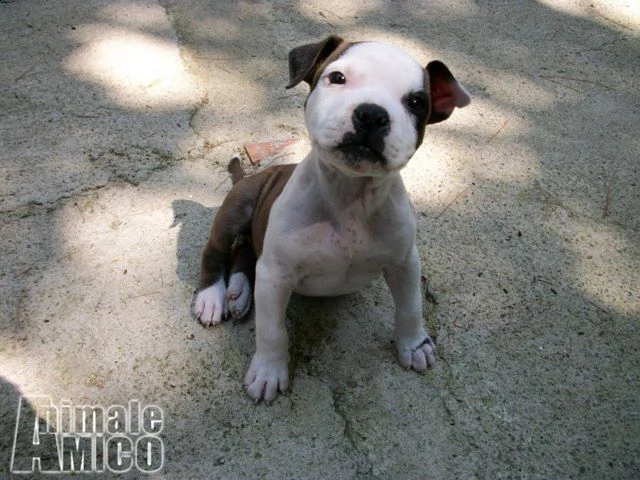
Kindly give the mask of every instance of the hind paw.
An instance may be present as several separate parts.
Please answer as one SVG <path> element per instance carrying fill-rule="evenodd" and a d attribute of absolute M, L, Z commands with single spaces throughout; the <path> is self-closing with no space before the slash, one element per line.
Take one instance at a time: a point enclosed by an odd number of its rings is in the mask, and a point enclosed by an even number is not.
<path fill-rule="evenodd" d="M 223 278 L 218 281 L 218 282 L 200 291 L 196 298 L 194 312 L 196 316 L 204 326 L 216 325 L 220 323 L 223 317 L 228 314 L 228 310 L 226 298 L 226 286 Z"/>
<path fill-rule="evenodd" d="M 226 293 L 226 300 L 229 313 L 236 319 L 242 319 L 248 313 L 251 306 L 252 296 L 251 285 L 249 280 L 245 274 L 241 272 L 237 272 L 231 275 Z"/>

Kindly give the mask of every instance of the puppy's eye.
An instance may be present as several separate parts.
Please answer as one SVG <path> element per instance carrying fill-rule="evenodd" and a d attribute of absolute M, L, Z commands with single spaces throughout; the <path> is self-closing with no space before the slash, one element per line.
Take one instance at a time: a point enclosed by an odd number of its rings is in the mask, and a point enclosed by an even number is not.
<path fill-rule="evenodd" d="M 337 84 L 341 85 L 346 83 L 346 79 L 345 77 L 341 72 L 335 71 L 330 74 L 328 78 L 330 83 L 333 84 Z"/>
<path fill-rule="evenodd" d="M 418 94 L 414 94 L 409 96 L 405 99 L 405 103 L 408 108 L 414 113 L 419 114 L 424 114 L 427 108 L 427 103 L 425 99 L 422 95 Z"/>

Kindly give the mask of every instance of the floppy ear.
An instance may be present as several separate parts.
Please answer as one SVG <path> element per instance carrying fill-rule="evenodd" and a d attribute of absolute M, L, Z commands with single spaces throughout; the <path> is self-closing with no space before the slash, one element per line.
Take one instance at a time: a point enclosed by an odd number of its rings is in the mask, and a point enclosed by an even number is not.
<path fill-rule="evenodd" d="M 314 76 L 318 68 L 329 56 L 334 51 L 345 41 L 340 36 L 332 35 L 322 41 L 317 43 L 309 44 L 298 47 L 290 51 L 289 56 L 289 64 L 290 82 L 286 88 L 289 89 L 304 81 L 311 85 Z"/>
<path fill-rule="evenodd" d="M 429 124 L 437 123 L 447 119 L 452 113 L 456 107 L 461 108 L 469 104 L 471 100 L 469 95 L 464 88 L 460 86 L 445 64 L 439 61 L 431 61 L 426 68 L 429 77 L 430 87 L 431 112 L 427 122 Z"/>

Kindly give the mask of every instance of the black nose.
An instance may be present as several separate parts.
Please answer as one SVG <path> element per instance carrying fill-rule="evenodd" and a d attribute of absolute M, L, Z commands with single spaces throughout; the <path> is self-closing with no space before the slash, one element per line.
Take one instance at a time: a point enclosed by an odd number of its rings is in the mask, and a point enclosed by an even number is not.
<path fill-rule="evenodd" d="M 354 111 L 352 116 L 352 120 L 356 133 L 361 133 L 366 132 L 384 136 L 388 134 L 390 129 L 390 121 L 388 113 L 386 110 L 378 105 L 366 103 L 358 106 Z"/>

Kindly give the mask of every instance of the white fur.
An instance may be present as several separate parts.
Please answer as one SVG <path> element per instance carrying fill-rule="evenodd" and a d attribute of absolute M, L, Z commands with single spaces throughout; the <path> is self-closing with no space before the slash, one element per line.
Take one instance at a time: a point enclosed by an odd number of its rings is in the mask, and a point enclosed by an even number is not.
<path fill-rule="evenodd" d="M 377 175 L 384 175 L 393 170 L 398 170 L 404 166 L 414 153 L 418 134 L 413 121 L 401 101 L 405 94 L 421 90 L 424 85 L 424 70 L 415 60 L 399 48 L 379 42 L 367 42 L 353 45 L 340 57 L 326 67 L 316 86 L 307 99 L 305 118 L 308 131 L 314 145 L 322 152 L 331 152 L 325 158 L 338 167 L 343 166 L 332 150 L 341 142 L 344 133 L 352 129 L 351 119 L 354 108 L 363 103 L 374 103 L 386 109 L 390 117 L 391 131 L 385 139 L 385 147 L 384 154 L 388 161 L 386 165 L 364 164 L 374 168 L 361 173 Z M 332 72 L 341 72 L 345 77 L 346 84 L 330 84 L 329 77 Z"/>
<path fill-rule="evenodd" d="M 216 325 L 220 323 L 223 316 L 227 315 L 226 286 L 223 277 L 217 282 L 199 292 L 196 298 L 194 309 L 196 316 L 204 326 Z"/>
<path fill-rule="evenodd" d="M 306 122 L 312 142 L 312 151 L 298 166 L 271 210 L 262 253 L 256 267 L 256 351 L 245 378 L 248 394 L 252 399 L 270 401 L 288 388 L 288 338 L 285 323 L 285 311 L 291 292 L 321 296 L 345 294 L 357 290 L 383 272 L 396 306 L 395 337 L 399 361 L 403 367 L 422 371 L 435 362 L 434 345 L 423 327 L 420 287 L 420 263 L 415 241 L 416 226 L 412 207 L 399 172 L 415 152 L 418 135 L 415 124 L 402 103 L 403 96 L 423 88 L 424 72 L 418 63 L 400 49 L 380 43 L 364 43 L 350 47 L 345 54 L 327 66 L 306 104 Z M 360 103 L 375 103 L 389 112 L 391 129 L 385 140 L 384 154 L 387 163 L 363 162 L 365 166 L 348 166 L 334 149 L 352 126 L 352 112 Z M 344 85 L 330 84 L 326 76 L 334 71 L 339 71 L 347 77 Z"/>
<path fill-rule="evenodd" d="M 227 308 L 230 315 L 237 319 L 243 318 L 249 311 L 251 304 L 252 292 L 250 282 L 246 275 L 242 272 L 235 272 L 230 278 L 226 293 Z"/>

